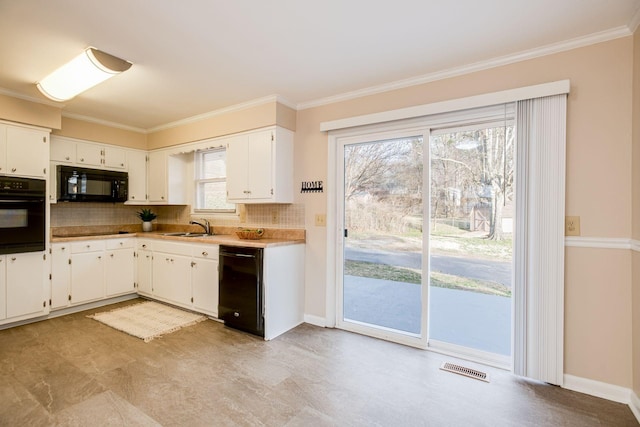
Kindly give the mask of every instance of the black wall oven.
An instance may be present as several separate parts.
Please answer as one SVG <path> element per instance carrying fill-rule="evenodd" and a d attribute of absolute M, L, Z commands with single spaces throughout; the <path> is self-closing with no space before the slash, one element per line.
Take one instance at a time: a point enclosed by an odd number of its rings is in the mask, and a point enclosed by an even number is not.
<path fill-rule="evenodd" d="M 46 185 L 45 180 L 13 177 L 0 176 L 0 254 L 45 251 L 45 239 Z"/>
<path fill-rule="evenodd" d="M 57 174 L 57 200 L 63 202 L 123 202 L 127 201 L 128 195 L 128 173 L 122 172 L 93 169 L 72 167 L 73 166 L 58 165 L 56 170 Z"/>

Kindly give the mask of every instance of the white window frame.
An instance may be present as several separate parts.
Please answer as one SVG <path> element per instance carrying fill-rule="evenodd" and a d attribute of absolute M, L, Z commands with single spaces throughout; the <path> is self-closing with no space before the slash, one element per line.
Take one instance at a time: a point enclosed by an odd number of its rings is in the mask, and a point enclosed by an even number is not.
<path fill-rule="evenodd" d="M 202 184 L 224 182 L 226 188 L 226 182 L 227 180 L 226 173 L 224 178 L 202 178 L 201 176 L 203 168 L 203 159 L 206 154 L 214 152 L 225 152 L 225 164 L 226 162 L 226 150 L 225 146 L 220 146 L 218 147 L 200 150 L 196 150 L 194 154 L 194 206 L 193 211 L 194 213 L 218 215 L 237 215 L 237 205 L 232 203 L 235 207 L 232 209 L 207 209 L 199 207 L 201 199 L 200 194 Z"/>

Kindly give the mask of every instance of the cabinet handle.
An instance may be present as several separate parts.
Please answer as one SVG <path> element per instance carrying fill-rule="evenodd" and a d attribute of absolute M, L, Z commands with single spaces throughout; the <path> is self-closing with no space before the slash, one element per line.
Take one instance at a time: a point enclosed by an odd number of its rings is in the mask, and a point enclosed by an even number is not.
<path fill-rule="evenodd" d="M 123 242 L 119 242 L 119 243 L 122 247 L 123 243 Z"/>
<path fill-rule="evenodd" d="M 102 256 L 100 256 L 96 257 L 100 260 L 102 259 Z"/>
<path fill-rule="evenodd" d="M 114 256 L 114 254 L 110 254 L 110 257 L 113 258 Z"/>
<path fill-rule="evenodd" d="M 90 245 L 86 245 L 86 247 L 88 250 L 91 246 Z"/>
<path fill-rule="evenodd" d="M 147 246 L 148 245 L 144 244 L 143 243 L 142 248 L 146 248 Z"/>
<path fill-rule="evenodd" d="M 124 167 L 124 163 L 119 164 L 122 166 L 120 167 Z"/>
<path fill-rule="evenodd" d="M 161 199 L 163 200 L 166 198 L 163 196 L 161 196 Z"/>
<path fill-rule="evenodd" d="M 202 253 L 203 256 L 208 256 L 208 253 L 204 251 Z"/>
<path fill-rule="evenodd" d="M 80 161 L 83 162 L 84 162 L 84 158 L 81 158 Z"/>
<path fill-rule="evenodd" d="M 170 260 L 169 258 L 165 258 L 165 259 L 168 263 Z"/>
<path fill-rule="evenodd" d="M 191 263 L 191 267 L 194 267 L 196 264 L 197 263 L 192 261 Z"/>
<path fill-rule="evenodd" d="M 17 258 L 13 257 L 11 259 L 12 262 L 16 261 L 16 259 Z"/>
<path fill-rule="evenodd" d="M 131 198 L 133 201 L 135 198 L 135 196 L 132 195 Z"/>
<path fill-rule="evenodd" d="M 67 247 L 61 247 L 61 251 L 64 251 L 66 248 Z"/>
<path fill-rule="evenodd" d="M 11 170 L 12 172 L 16 172 L 17 169 L 16 168 L 12 168 Z"/>
<path fill-rule="evenodd" d="M 70 158 L 71 157 L 67 156 L 66 155 L 65 160 L 69 161 L 67 160 L 70 160 Z"/>

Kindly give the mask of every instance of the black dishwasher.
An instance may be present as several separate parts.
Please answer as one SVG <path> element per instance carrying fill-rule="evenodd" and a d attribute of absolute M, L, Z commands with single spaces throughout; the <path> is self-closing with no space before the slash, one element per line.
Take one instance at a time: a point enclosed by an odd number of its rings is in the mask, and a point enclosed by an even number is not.
<path fill-rule="evenodd" d="M 264 337 L 264 291 L 262 270 L 263 260 L 263 248 L 257 248 L 226 246 L 221 245 L 219 252 L 219 301 L 218 312 L 219 318 L 223 320 L 227 326 L 248 332 L 259 336 Z"/>

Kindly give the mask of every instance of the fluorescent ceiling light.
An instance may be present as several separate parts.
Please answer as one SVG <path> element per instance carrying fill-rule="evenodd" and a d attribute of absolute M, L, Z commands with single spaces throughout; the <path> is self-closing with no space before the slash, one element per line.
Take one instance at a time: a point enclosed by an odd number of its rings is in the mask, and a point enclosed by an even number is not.
<path fill-rule="evenodd" d="M 131 67 L 131 63 L 93 48 L 89 47 L 82 53 L 37 83 L 37 87 L 44 95 L 53 100 L 59 102 L 68 100 L 115 75 L 127 70 Z"/>

